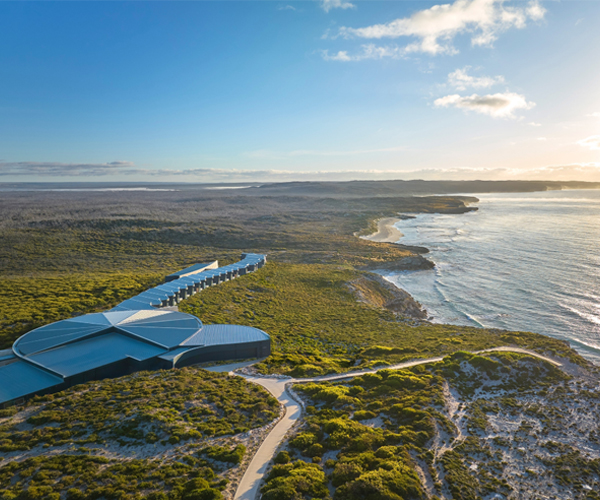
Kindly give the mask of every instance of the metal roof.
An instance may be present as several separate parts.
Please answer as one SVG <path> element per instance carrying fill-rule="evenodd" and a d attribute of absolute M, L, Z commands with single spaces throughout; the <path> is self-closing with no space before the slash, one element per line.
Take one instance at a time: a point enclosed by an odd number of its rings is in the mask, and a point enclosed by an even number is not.
<path fill-rule="evenodd" d="M 6 365 L 0 366 L 0 403 L 15 400 L 44 390 L 63 383 L 63 379 L 57 376 L 53 375 L 22 360 L 18 360 Z"/>
<path fill-rule="evenodd" d="M 137 340 L 115 332 L 106 334 L 59 347 L 51 350 L 29 356 L 28 359 L 66 377 L 98 368 L 128 358 L 132 358 L 138 361 L 142 361 L 156 356 L 166 352 L 166 349 Z"/>
<path fill-rule="evenodd" d="M 182 277 L 187 275 L 192 274 L 198 273 L 208 268 L 214 268 L 218 267 L 218 263 L 219 262 L 215 261 L 210 263 L 201 263 L 195 264 L 189 267 L 172 274 L 168 275 L 166 278 L 167 281 L 171 281 Z"/>
<path fill-rule="evenodd" d="M 201 346 L 222 345 L 244 343 L 266 340 L 270 337 L 261 330 L 252 327 L 237 325 L 224 325 L 213 324 L 202 326 L 204 327 L 193 336 L 182 342 L 182 346 Z"/>
<path fill-rule="evenodd" d="M 202 324 L 195 316 L 179 312 L 160 310 L 125 311 L 114 311 L 92 314 L 61 321 L 38 328 L 24 335 L 14 343 L 13 350 L 18 355 L 32 358 L 34 354 L 75 342 L 79 345 L 78 341 L 114 331 L 120 331 L 150 343 L 166 348 L 174 347 L 193 335 L 201 328 Z"/>
<path fill-rule="evenodd" d="M 242 254 L 242 258 L 239 262 L 218 268 L 207 268 L 210 264 L 197 264 L 179 272 L 168 276 L 167 282 L 149 290 L 143 292 L 136 296 L 124 301 L 111 310 L 115 311 L 136 310 L 146 309 L 150 310 L 161 306 L 163 300 L 168 300 L 191 285 L 199 285 L 202 281 L 215 276 L 221 277 L 229 272 L 244 270 L 247 271 L 248 266 L 259 266 L 266 262 L 266 256 L 261 254 L 246 253 L 248 254 Z M 191 273 L 186 271 L 192 270 Z"/>

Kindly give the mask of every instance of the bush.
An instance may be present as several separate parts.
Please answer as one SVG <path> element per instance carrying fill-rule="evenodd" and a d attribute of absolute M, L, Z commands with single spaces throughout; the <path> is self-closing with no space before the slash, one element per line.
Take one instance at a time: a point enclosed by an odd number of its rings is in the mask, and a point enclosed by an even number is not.
<path fill-rule="evenodd" d="M 377 416 L 374 412 L 367 410 L 359 410 L 354 413 L 353 418 L 355 420 L 359 420 L 357 421 L 371 419 L 376 417 Z"/>
<path fill-rule="evenodd" d="M 304 432 L 299 434 L 288 443 L 293 447 L 302 450 L 304 450 L 318 441 L 317 436 L 311 433 Z"/>
<path fill-rule="evenodd" d="M 232 449 L 229 449 L 225 447 L 217 446 L 207 447 L 199 452 L 215 460 L 227 463 L 237 464 L 241 463 L 246 451 L 246 447 L 241 444 Z"/>
<path fill-rule="evenodd" d="M 300 499 L 306 496 L 314 498 L 324 498 L 328 496 L 328 490 L 325 475 L 322 469 L 316 464 L 310 464 L 300 460 L 296 462 L 284 465 L 276 465 L 266 479 L 265 484 L 261 490 L 263 500 L 293 500 Z"/>
<path fill-rule="evenodd" d="M 274 461 L 277 464 L 285 464 L 289 463 L 291 458 L 290 457 L 289 453 L 286 451 L 280 451 L 275 458 Z"/>

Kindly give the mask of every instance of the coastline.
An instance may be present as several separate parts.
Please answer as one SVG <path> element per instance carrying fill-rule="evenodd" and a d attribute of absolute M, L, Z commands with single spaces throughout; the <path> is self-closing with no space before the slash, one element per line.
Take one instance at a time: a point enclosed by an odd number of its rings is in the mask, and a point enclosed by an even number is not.
<path fill-rule="evenodd" d="M 364 266 L 359 269 L 373 271 L 379 271 L 383 270 L 390 271 L 400 271 L 432 269 L 436 266 L 433 262 L 423 257 L 422 254 L 429 253 L 429 249 L 424 247 L 403 245 L 398 241 L 405 235 L 393 225 L 398 222 L 407 218 L 415 218 L 411 216 L 401 216 L 397 217 L 388 217 L 377 219 L 377 231 L 369 235 L 364 235 L 354 234 L 359 238 L 379 243 L 391 243 L 400 247 L 413 253 L 413 255 L 405 257 L 398 261 L 382 263 L 378 263 L 374 266 Z M 403 290 L 399 287 L 395 287 L 401 290 Z"/>
<path fill-rule="evenodd" d="M 396 243 L 404 235 L 393 225 L 403 219 L 395 217 L 389 217 L 385 218 L 380 218 L 377 222 L 378 231 L 370 235 L 360 236 L 363 239 L 375 242 L 381 242 Z"/>

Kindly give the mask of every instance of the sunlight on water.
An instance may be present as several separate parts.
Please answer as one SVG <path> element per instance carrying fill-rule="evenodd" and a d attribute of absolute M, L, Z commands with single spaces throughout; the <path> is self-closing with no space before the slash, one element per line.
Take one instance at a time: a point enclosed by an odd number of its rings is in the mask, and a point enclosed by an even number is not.
<path fill-rule="evenodd" d="M 437 264 L 435 269 L 390 275 L 385 277 L 408 291 L 426 307 L 433 321 L 460 324 L 539 332 L 570 341 L 572 346 L 588 359 L 600 364 L 600 191 L 552 191 L 539 193 L 475 195 L 480 199 L 479 211 L 460 215 L 423 214 L 414 219 L 400 221 L 397 226 L 404 235 L 400 243 L 427 246 L 432 252 L 426 256 Z"/>

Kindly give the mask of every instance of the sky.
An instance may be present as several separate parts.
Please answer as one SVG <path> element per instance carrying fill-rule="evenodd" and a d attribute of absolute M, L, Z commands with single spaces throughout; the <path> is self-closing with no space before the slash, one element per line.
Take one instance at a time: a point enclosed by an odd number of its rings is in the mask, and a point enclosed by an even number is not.
<path fill-rule="evenodd" d="M 321 0 L 296 2 L 219 0 L 175 2 L 0 2 L 0 182 L 78 181 L 223 182 L 378 179 L 495 179 L 600 180 L 600 1 L 545 1 L 457 0 L 453 2 Z"/>

